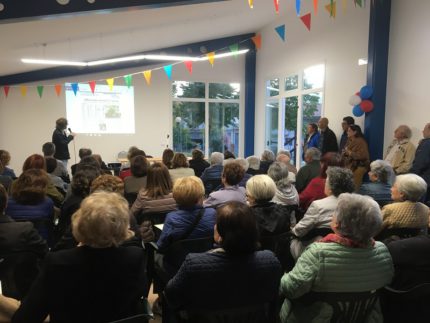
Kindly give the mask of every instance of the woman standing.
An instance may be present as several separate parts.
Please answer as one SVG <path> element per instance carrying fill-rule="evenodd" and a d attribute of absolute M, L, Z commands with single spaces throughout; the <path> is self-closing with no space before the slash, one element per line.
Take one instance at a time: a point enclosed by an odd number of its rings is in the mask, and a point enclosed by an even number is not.
<path fill-rule="evenodd" d="M 69 134 L 65 133 L 68 125 L 67 119 L 63 118 L 56 119 L 56 127 L 52 135 L 52 141 L 55 145 L 56 149 L 54 156 L 56 159 L 61 160 L 66 168 L 67 170 L 67 163 L 70 158 L 70 154 L 69 152 L 68 145 L 74 138 L 76 134 L 72 132 Z M 70 127 L 69 130 L 70 132 Z"/>

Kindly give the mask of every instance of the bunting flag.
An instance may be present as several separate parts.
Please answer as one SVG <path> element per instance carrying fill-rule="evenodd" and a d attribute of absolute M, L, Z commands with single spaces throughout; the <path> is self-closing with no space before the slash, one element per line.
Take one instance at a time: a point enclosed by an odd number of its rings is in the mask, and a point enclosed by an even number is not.
<path fill-rule="evenodd" d="M 237 58 L 238 53 L 237 55 L 237 53 L 239 49 L 239 45 L 237 44 L 232 44 L 234 45 L 230 45 L 229 48 L 232 53 L 233 53 L 235 58 Z"/>
<path fill-rule="evenodd" d="M 62 88 L 62 85 L 60 84 L 56 84 L 55 86 L 55 90 L 58 97 L 60 96 Z"/>
<path fill-rule="evenodd" d="M 168 66 L 164 66 L 163 68 L 169 80 L 171 80 L 172 69 L 172 65 L 166 65 Z"/>
<path fill-rule="evenodd" d="M 249 7 L 252 9 L 253 9 L 253 0 L 248 0 Z"/>
<path fill-rule="evenodd" d="M 362 7 L 362 0 L 354 0 L 355 5 L 356 7 L 358 3 L 358 6 Z"/>
<path fill-rule="evenodd" d="M 71 86 L 73 91 L 75 95 L 76 96 L 79 89 L 78 84 L 79 83 L 72 83 Z"/>
<path fill-rule="evenodd" d="M 24 98 L 26 96 L 27 92 L 27 87 L 28 86 L 24 85 L 20 87 L 21 94 Z"/>
<path fill-rule="evenodd" d="M 125 75 L 124 78 L 126 84 L 129 89 L 131 87 L 132 79 L 132 75 Z"/>
<path fill-rule="evenodd" d="M 210 63 L 212 67 L 214 66 L 215 52 L 209 52 L 211 53 L 207 53 L 207 56 Z"/>
<path fill-rule="evenodd" d="M 347 8 L 347 1 L 349 0 L 342 0 L 342 9 L 343 13 L 345 13 Z"/>
<path fill-rule="evenodd" d="M 261 38 L 261 34 L 259 34 L 257 35 L 253 37 L 252 36 L 252 41 L 253 41 L 257 50 L 261 48 L 262 40 Z"/>
<path fill-rule="evenodd" d="M 144 77 L 148 85 L 152 84 L 151 83 L 151 78 L 152 72 L 151 70 L 147 70 L 143 72 Z"/>
<path fill-rule="evenodd" d="M 7 98 L 9 93 L 10 87 L 11 86 L 7 86 L 7 85 L 3 87 L 4 93 L 5 93 L 5 97 Z"/>
<path fill-rule="evenodd" d="M 94 94 L 96 86 L 96 81 L 89 81 L 88 83 L 90 87 L 92 93 Z"/>
<path fill-rule="evenodd" d="M 37 85 L 37 91 L 40 98 L 42 97 L 43 93 L 44 87 L 43 85 L 39 85 L 38 87 Z"/>
<path fill-rule="evenodd" d="M 114 82 L 114 78 L 108 78 L 110 79 L 106 79 L 106 81 L 109 87 L 109 90 L 112 91 L 113 89 Z"/>
<path fill-rule="evenodd" d="M 279 0 L 274 0 L 274 4 L 276 13 L 279 14 Z"/>
<path fill-rule="evenodd" d="M 301 0 L 296 0 L 296 13 L 298 17 L 300 14 Z"/>
<path fill-rule="evenodd" d="M 317 14 L 318 10 L 318 0 L 313 0 L 314 13 Z"/>
<path fill-rule="evenodd" d="M 300 17 L 301 20 L 305 25 L 310 32 L 311 28 L 311 13 L 309 13 L 305 15 Z"/>
<path fill-rule="evenodd" d="M 281 25 L 275 28 L 275 30 L 278 34 L 281 39 L 285 42 L 285 24 L 283 25 Z"/>
<path fill-rule="evenodd" d="M 192 66 L 192 61 L 185 61 L 184 63 L 186 67 L 190 74 L 192 74 L 192 70 L 193 64 Z"/>
<path fill-rule="evenodd" d="M 336 1 L 335 1 L 328 4 L 325 6 L 326 10 L 330 13 L 330 17 L 331 17 L 335 18 L 336 16 Z"/>

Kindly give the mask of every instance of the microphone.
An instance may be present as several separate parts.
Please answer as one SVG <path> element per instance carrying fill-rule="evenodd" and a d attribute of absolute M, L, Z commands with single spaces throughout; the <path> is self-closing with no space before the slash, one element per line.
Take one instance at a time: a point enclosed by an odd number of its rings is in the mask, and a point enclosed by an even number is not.
<path fill-rule="evenodd" d="M 68 129 L 69 132 L 72 132 L 70 126 Z"/>

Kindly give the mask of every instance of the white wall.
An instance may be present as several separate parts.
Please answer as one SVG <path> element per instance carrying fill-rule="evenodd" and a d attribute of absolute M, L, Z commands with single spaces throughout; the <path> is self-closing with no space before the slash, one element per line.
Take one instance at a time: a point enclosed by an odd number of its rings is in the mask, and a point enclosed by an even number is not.
<path fill-rule="evenodd" d="M 366 82 L 366 65 L 358 67 L 358 59 L 367 57 L 369 21 L 369 7 L 363 9 L 354 7 L 349 1 L 345 12 L 342 11 L 341 2 L 338 1 L 337 15 L 335 19 L 329 17 L 329 13 L 325 10 L 324 5 L 320 2 L 318 14 L 314 16 L 311 1 L 302 2 L 302 14 L 312 11 L 312 27 L 310 33 L 299 18 L 295 16 L 295 8 L 290 8 L 287 15 L 278 19 L 261 30 L 263 46 L 257 55 L 256 108 L 256 120 L 265 120 L 265 82 L 270 79 L 276 77 L 282 80 L 288 75 L 315 64 L 325 63 L 326 71 L 324 105 L 324 114 L 330 121 L 329 127 L 339 136 L 341 132 L 341 123 L 343 116 L 352 115 L 352 108 L 348 103 L 349 97 L 360 89 Z M 255 128 L 255 151 L 257 155 L 265 149 L 265 122 L 258 122 Z M 286 43 L 281 41 L 274 28 L 285 23 L 286 25 Z M 363 125 L 363 117 L 355 118 L 358 124 Z M 293 6 L 293 0 L 284 5 Z"/>
<path fill-rule="evenodd" d="M 384 143 L 385 148 L 393 138 L 393 133 L 399 124 L 406 124 L 410 126 L 413 132 L 412 140 L 416 145 L 422 137 L 422 130 L 426 123 L 430 122 L 429 98 L 430 68 L 429 60 L 430 52 L 430 1 L 418 0 L 406 1 L 392 0 L 388 74 Z"/>
<path fill-rule="evenodd" d="M 160 156 L 167 143 L 167 134 L 171 134 L 172 112 L 171 84 L 163 70 L 153 71 L 151 85 L 147 86 L 142 74 L 134 76 L 133 81 L 135 100 L 135 125 L 136 133 L 132 135 L 112 135 L 92 136 L 83 134 L 77 136 L 75 142 L 77 152 L 82 147 L 90 147 L 94 153 L 99 153 L 106 162 L 115 161 L 118 151 L 127 150 L 131 145 L 135 145 L 154 156 Z M 12 155 L 11 166 L 19 175 L 24 159 L 34 153 L 40 153 L 43 142 L 51 141 L 52 132 L 55 126 L 55 120 L 66 115 L 65 97 L 64 92 L 58 98 L 53 87 L 46 86 L 42 98 L 39 98 L 35 87 L 29 87 L 27 97 L 22 97 L 19 88 L 11 88 L 8 98 L 5 98 L 3 91 L 0 95 L 0 149 L 7 149 Z M 239 82 L 244 89 L 244 56 L 236 58 L 232 57 L 216 60 L 213 68 L 207 61 L 193 64 L 193 74 L 190 76 L 183 63 L 173 67 L 172 80 L 227 82 Z M 122 70 L 93 75 L 86 75 L 74 78 L 36 82 L 32 85 L 44 85 L 68 82 L 82 82 L 124 75 L 149 69 L 145 67 L 140 69 Z M 71 163 L 74 163 L 75 156 L 73 142 L 68 145 L 71 153 Z M 115 84 L 125 84 L 117 79 Z M 242 109 L 244 93 L 242 91 Z M 243 150 L 243 134 L 241 140 Z"/>

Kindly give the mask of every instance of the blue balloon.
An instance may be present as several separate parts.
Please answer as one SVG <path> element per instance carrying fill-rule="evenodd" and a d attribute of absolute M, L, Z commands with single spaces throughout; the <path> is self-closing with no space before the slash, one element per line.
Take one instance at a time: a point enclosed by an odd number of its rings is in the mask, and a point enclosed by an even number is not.
<path fill-rule="evenodd" d="M 360 97 L 365 100 L 370 98 L 373 94 L 373 88 L 371 86 L 365 85 L 367 86 L 363 86 L 360 90 Z"/>
<path fill-rule="evenodd" d="M 357 117 L 359 117 L 363 115 L 364 113 L 365 112 L 361 109 L 360 105 L 355 105 L 352 110 L 353 115 Z"/>

